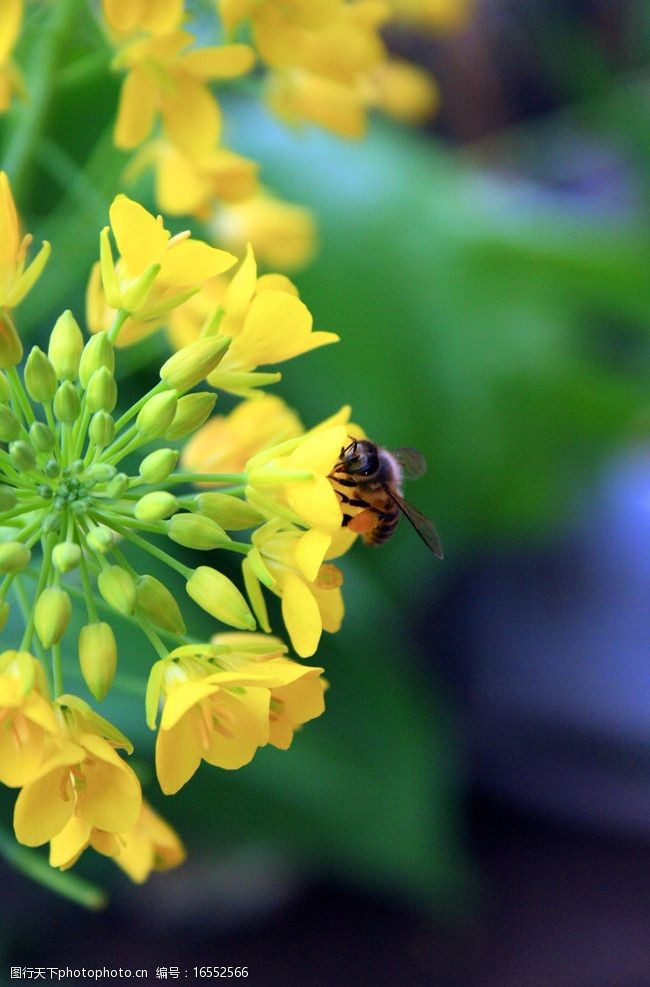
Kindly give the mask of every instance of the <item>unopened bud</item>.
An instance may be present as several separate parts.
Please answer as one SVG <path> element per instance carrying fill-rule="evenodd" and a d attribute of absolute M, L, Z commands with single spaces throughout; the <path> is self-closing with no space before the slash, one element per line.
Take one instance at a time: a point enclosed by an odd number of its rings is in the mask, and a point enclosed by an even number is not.
<path fill-rule="evenodd" d="M 117 401 L 117 386 L 112 372 L 106 367 L 100 367 L 93 374 L 88 384 L 87 391 L 87 406 L 91 412 L 103 410 L 109 412 L 113 410 Z"/>
<path fill-rule="evenodd" d="M 202 609 L 220 621 L 243 630 L 254 630 L 256 626 L 255 620 L 243 596 L 236 586 L 221 572 L 206 566 L 200 566 L 195 571 L 186 584 L 187 593 Z"/>
<path fill-rule="evenodd" d="M 0 545 L 0 572 L 5 573 L 13 573 L 21 571 L 28 565 L 31 558 L 31 552 L 29 548 L 22 543 L 17 541 L 6 541 Z"/>
<path fill-rule="evenodd" d="M 214 406 L 217 395 L 209 392 L 199 392 L 185 395 L 179 399 L 174 418 L 164 437 L 171 440 L 179 439 L 191 433 L 197 429 L 206 421 Z"/>
<path fill-rule="evenodd" d="M 80 399 L 79 394 L 75 386 L 70 379 L 66 379 L 60 385 L 55 393 L 53 406 L 55 415 L 59 421 L 65 424 L 72 424 L 78 419 L 80 412 Z"/>
<path fill-rule="evenodd" d="M 109 566 L 101 570 L 97 580 L 99 591 L 106 602 L 117 611 L 127 615 L 132 613 L 136 604 L 136 587 L 133 579 L 129 573 L 119 566 Z"/>
<path fill-rule="evenodd" d="M 140 611 L 159 628 L 175 634 L 184 634 L 186 630 L 180 609 L 172 593 L 156 578 L 148 574 L 140 577 L 137 582 L 137 606 Z"/>
<path fill-rule="evenodd" d="M 105 411 L 98 411 L 92 417 L 89 428 L 89 436 L 92 443 L 96 446 L 101 449 L 108 447 L 113 440 L 115 432 L 115 424 L 110 414 Z"/>
<path fill-rule="evenodd" d="M 141 438 L 149 440 L 162 436 L 166 432 L 174 418 L 178 397 L 176 390 L 172 390 L 155 395 L 148 400 L 138 414 L 136 422 Z"/>
<path fill-rule="evenodd" d="M 37 403 L 48 403 L 53 399 L 57 385 L 56 372 L 53 365 L 44 352 L 38 347 L 34 345 L 27 359 L 23 374 L 25 386 L 30 398 Z"/>
<path fill-rule="evenodd" d="M 244 530 L 258 525 L 262 519 L 260 513 L 247 502 L 228 494 L 211 491 L 197 495 L 194 502 L 198 511 L 215 521 L 227 530 Z"/>
<path fill-rule="evenodd" d="M 166 382 L 168 386 L 182 392 L 189 390 L 205 379 L 210 372 L 217 366 L 228 348 L 231 340 L 226 336 L 215 335 L 196 340 L 179 350 L 164 363 L 160 370 L 160 378 Z"/>
<path fill-rule="evenodd" d="M 49 478 L 53 479 L 59 476 L 61 471 L 59 463 L 55 459 L 51 459 L 46 462 L 44 468 L 44 472 Z"/>
<path fill-rule="evenodd" d="M 87 342 L 81 355 L 79 367 L 79 379 L 82 387 L 87 388 L 91 378 L 96 371 L 103 367 L 114 373 L 115 359 L 114 349 L 105 331 L 101 331 L 92 336 Z"/>
<path fill-rule="evenodd" d="M 17 440 L 10 443 L 8 448 L 11 462 L 19 471 L 27 471 L 33 468 L 36 462 L 34 450 L 30 444 L 22 440 Z"/>
<path fill-rule="evenodd" d="M 153 492 L 143 495 L 135 505 L 134 512 L 135 517 L 139 520 L 147 522 L 156 522 L 170 517 L 177 510 L 179 505 L 177 499 L 171 492 L 165 491 L 153 491 Z"/>
<path fill-rule="evenodd" d="M 139 474 L 143 482 L 152 485 L 159 483 L 167 479 L 174 469 L 179 457 L 179 451 L 171 449 L 159 449 L 146 456 L 142 461 L 139 468 Z"/>
<path fill-rule="evenodd" d="M 113 680 L 117 664 L 117 645 L 114 634 L 110 625 L 104 622 L 98 622 L 85 625 L 81 629 L 79 637 L 79 658 L 82 674 L 87 685 L 96 700 L 101 701 L 109 691 Z"/>
<path fill-rule="evenodd" d="M 6 309 L 2 308 L 0 311 L 0 369 L 8 369 L 17 365 L 22 358 L 23 352 L 23 347 L 13 322 Z"/>
<path fill-rule="evenodd" d="M 95 463 L 86 472 L 86 478 L 91 484 L 104 483 L 109 481 L 116 475 L 117 471 L 116 467 L 107 463 Z"/>
<path fill-rule="evenodd" d="M 56 545 L 52 551 L 52 561 L 55 568 L 62 573 L 66 573 L 73 570 L 78 565 L 82 555 L 80 546 L 73 542 L 63 542 Z"/>
<path fill-rule="evenodd" d="M 109 498 L 118 499 L 127 491 L 129 484 L 129 477 L 124 473 L 120 472 L 115 474 L 106 487 L 106 493 Z"/>
<path fill-rule="evenodd" d="M 56 372 L 57 378 L 61 381 L 67 380 L 71 381 L 77 378 L 82 351 L 84 346 L 82 333 L 71 311 L 67 309 L 57 320 L 50 335 L 48 350 L 48 356 Z"/>
<path fill-rule="evenodd" d="M 59 509 L 54 509 L 44 518 L 42 526 L 44 534 L 59 528 L 61 521 L 61 513 Z"/>
<path fill-rule="evenodd" d="M 36 451 L 40 453 L 48 453 L 54 446 L 55 442 L 55 438 L 52 432 L 48 426 L 41 422 L 35 420 L 30 427 L 29 432 L 30 440 L 31 444 Z"/>
<path fill-rule="evenodd" d="M 50 648 L 61 639 L 67 628 L 72 610 L 70 597 L 65 591 L 57 587 L 51 587 L 42 591 L 36 603 L 34 611 L 34 623 L 40 642 L 44 648 Z"/>
<path fill-rule="evenodd" d="M 12 487 L 2 484 L 4 485 L 0 485 L 0 512 L 4 512 L 10 510 L 17 505 L 17 496 L 15 491 Z"/>
<path fill-rule="evenodd" d="M 110 529 L 102 525 L 98 525 L 90 530 L 86 536 L 86 540 L 89 547 L 94 551 L 103 554 L 110 550 L 113 544 L 113 535 Z"/>
<path fill-rule="evenodd" d="M 222 546 L 230 541 L 225 531 L 214 521 L 198 514 L 186 513 L 177 513 L 170 519 L 167 533 L 169 538 L 182 546 L 198 550 L 210 550 Z"/>
<path fill-rule="evenodd" d="M 9 442 L 17 438 L 20 433 L 20 423 L 16 415 L 12 412 L 10 408 L 4 405 L 0 405 L 0 441 L 5 442 Z"/>

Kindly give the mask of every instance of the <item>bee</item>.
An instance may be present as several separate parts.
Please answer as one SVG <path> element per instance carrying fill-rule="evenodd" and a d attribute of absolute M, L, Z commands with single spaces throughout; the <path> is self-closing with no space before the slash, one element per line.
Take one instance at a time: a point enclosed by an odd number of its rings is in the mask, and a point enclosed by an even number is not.
<path fill-rule="evenodd" d="M 367 544 L 381 545 L 392 536 L 401 514 L 405 516 L 428 547 L 439 559 L 443 559 L 443 551 L 439 536 L 432 522 L 402 497 L 402 479 L 416 479 L 426 471 L 426 462 L 416 449 L 405 448 L 389 451 L 366 439 L 352 439 L 349 445 L 342 448 L 339 459 L 329 477 L 343 507 L 343 525 L 362 535 Z"/>

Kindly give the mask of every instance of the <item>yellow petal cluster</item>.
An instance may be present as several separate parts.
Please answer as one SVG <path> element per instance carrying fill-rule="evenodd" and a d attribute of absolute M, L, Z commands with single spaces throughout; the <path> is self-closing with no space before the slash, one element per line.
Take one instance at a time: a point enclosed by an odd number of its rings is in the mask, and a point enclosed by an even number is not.
<path fill-rule="evenodd" d="M 21 235 L 19 220 L 6 172 L 2 171 L 0 175 L 0 307 L 12 308 L 20 303 L 32 287 L 42 272 L 50 253 L 50 245 L 45 241 L 39 252 L 30 264 L 27 264 L 27 252 L 32 240 L 31 234 Z"/>
<path fill-rule="evenodd" d="M 311 260 L 316 250 L 316 233 L 314 217 L 310 209 L 283 201 L 267 193 L 260 192 L 234 204 L 222 205 L 215 214 L 212 225 L 216 240 L 238 255 L 243 255 L 249 242 L 258 260 L 269 268 L 290 271 L 301 268 Z M 227 202 L 226 197 L 221 194 L 220 199 Z"/>
<path fill-rule="evenodd" d="M 0 782 L 11 787 L 19 787 L 27 783 L 38 771 L 49 741 L 58 735 L 59 725 L 48 697 L 43 670 L 39 663 L 30 653 L 10 650 L 0 653 Z"/>

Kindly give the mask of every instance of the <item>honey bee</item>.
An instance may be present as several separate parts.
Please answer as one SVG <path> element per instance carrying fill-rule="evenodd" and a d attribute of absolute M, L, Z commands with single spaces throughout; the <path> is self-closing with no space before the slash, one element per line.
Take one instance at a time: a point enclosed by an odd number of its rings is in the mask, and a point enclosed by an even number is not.
<path fill-rule="evenodd" d="M 416 449 L 405 448 L 389 451 L 366 439 L 355 439 L 341 449 L 340 458 L 329 476 L 343 508 L 343 525 L 362 535 L 367 544 L 381 545 L 392 536 L 401 514 L 405 516 L 428 547 L 439 559 L 443 559 L 443 551 L 439 536 L 432 522 L 402 497 L 402 479 L 416 479 L 426 471 L 425 460 Z"/>

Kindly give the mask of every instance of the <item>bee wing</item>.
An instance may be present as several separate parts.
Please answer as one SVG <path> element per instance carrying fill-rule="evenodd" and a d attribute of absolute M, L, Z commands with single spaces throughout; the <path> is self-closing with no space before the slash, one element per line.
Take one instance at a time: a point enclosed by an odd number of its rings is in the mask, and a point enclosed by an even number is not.
<path fill-rule="evenodd" d="M 426 461 L 420 452 L 413 448 L 400 448 L 390 451 L 399 464 L 402 470 L 404 478 L 408 480 L 414 480 L 419 478 L 426 472 L 427 468 Z"/>
<path fill-rule="evenodd" d="M 442 560 L 444 556 L 442 545 L 438 534 L 432 521 L 420 512 L 400 496 L 386 486 L 386 492 L 399 508 L 403 515 L 405 516 L 428 547 L 436 557 Z"/>

